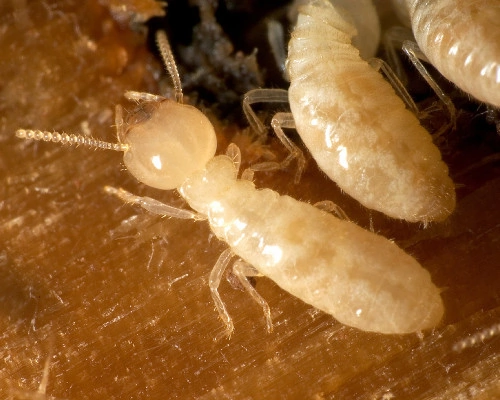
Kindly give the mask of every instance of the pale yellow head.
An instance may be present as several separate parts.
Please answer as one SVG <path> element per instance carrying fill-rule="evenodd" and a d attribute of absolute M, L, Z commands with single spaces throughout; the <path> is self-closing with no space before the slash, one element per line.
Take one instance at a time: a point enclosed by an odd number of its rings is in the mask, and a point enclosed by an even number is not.
<path fill-rule="evenodd" d="M 165 190 L 177 188 L 194 172 L 204 168 L 207 162 L 214 156 L 217 142 L 213 126 L 205 115 L 194 107 L 166 99 L 158 104 L 149 119 L 129 127 L 121 141 L 127 146 L 124 156 L 124 163 L 129 172 L 140 181 L 152 187 Z"/>

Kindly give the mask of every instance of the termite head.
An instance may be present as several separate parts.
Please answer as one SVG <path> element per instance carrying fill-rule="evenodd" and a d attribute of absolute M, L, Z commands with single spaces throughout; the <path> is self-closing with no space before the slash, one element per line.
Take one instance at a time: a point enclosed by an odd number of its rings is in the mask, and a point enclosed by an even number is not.
<path fill-rule="evenodd" d="M 20 129 L 15 133 L 18 138 L 57 142 L 70 145 L 83 145 L 89 147 L 101 149 L 107 149 L 124 152 L 124 163 L 128 170 L 135 178 L 151 187 L 165 190 L 178 188 L 193 172 L 203 169 L 209 160 L 214 156 L 217 142 L 213 126 L 205 115 L 194 107 L 178 103 L 172 100 L 164 99 L 156 104 L 149 118 L 130 126 L 123 132 L 122 111 L 119 105 L 116 109 L 116 116 L 119 143 L 109 143 L 89 137 L 80 135 L 71 135 L 64 133 Z"/>
<path fill-rule="evenodd" d="M 110 143 L 84 136 L 62 133 L 20 129 L 15 133 L 18 138 L 58 142 L 65 144 L 85 145 L 89 147 L 124 151 L 124 163 L 131 174 L 140 181 L 152 187 L 165 190 L 178 188 L 195 171 L 204 169 L 208 161 L 213 158 L 216 148 L 216 136 L 213 126 L 205 115 L 193 106 L 182 104 L 183 96 L 179 74 L 165 32 L 157 31 L 157 44 L 164 63 L 172 79 L 176 95 L 175 101 L 147 93 L 133 92 L 126 92 L 125 97 L 150 110 L 148 117 L 124 128 L 121 105 L 116 107 L 115 123 L 117 128 L 118 143 Z"/>
<path fill-rule="evenodd" d="M 171 100 L 166 99 L 159 103 L 150 118 L 128 128 L 123 136 L 122 141 L 127 148 L 124 155 L 124 163 L 130 173 L 140 181 L 150 186 L 160 189 L 173 189 L 179 187 L 193 172 L 203 169 L 208 161 L 214 156 L 217 142 L 214 128 L 206 116 L 196 108 L 188 105 L 180 104 Z"/>

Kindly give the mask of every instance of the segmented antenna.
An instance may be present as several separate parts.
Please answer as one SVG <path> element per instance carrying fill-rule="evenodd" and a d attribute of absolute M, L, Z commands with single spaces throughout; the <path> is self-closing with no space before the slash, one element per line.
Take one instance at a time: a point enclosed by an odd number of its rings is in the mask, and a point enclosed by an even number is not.
<path fill-rule="evenodd" d="M 500 323 L 496 323 L 498 324 L 493 325 L 478 332 L 466 338 L 461 340 L 454 345 L 453 348 L 454 351 L 459 352 L 463 350 L 474 346 L 479 343 L 483 343 L 484 341 L 489 339 L 495 336 L 500 334 Z"/>
<path fill-rule="evenodd" d="M 111 143 L 88 137 L 81 135 L 44 131 L 36 130 L 20 129 L 16 131 L 16 137 L 23 139 L 59 143 L 66 145 L 83 145 L 90 148 L 112 150 L 126 152 L 130 147 L 126 144 L 120 143 Z"/>
<path fill-rule="evenodd" d="M 175 97 L 177 102 L 183 104 L 183 96 L 181 82 L 174 57 L 165 31 L 159 30 L 156 34 L 156 42 L 166 68 L 172 79 L 173 84 L 175 92 Z"/>

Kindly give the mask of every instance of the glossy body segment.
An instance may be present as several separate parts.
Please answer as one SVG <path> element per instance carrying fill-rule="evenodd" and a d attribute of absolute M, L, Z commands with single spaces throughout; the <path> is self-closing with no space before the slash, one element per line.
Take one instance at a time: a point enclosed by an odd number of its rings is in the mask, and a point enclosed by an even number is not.
<path fill-rule="evenodd" d="M 181 193 L 195 210 L 202 214 L 207 214 L 210 225 L 217 237 L 228 243 L 233 252 L 289 292 L 309 304 L 332 315 L 342 323 L 364 330 L 385 333 L 408 333 L 435 326 L 443 316 L 443 306 L 439 291 L 431 281 L 430 275 L 417 261 L 391 242 L 384 238 L 361 228 L 351 222 L 339 219 L 310 205 L 268 189 L 257 190 L 250 181 L 236 180 L 236 171 L 229 158 L 220 155 L 208 163 L 206 170 L 197 173 L 186 181 L 180 189 Z"/>
<path fill-rule="evenodd" d="M 365 206 L 382 212 L 392 217 L 414 222 L 440 221 L 446 218 L 455 208 L 455 187 L 448 175 L 448 169 L 431 137 L 379 73 L 359 57 L 359 51 L 350 44 L 354 29 L 326 0 L 315 0 L 302 8 L 289 44 L 288 67 L 291 83 L 289 90 L 289 101 L 297 129 L 301 137 L 322 170 L 345 191 Z"/>
<path fill-rule="evenodd" d="M 440 72 L 444 76 L 453 82 L 460 88 L 477 99 L 500 108 L 500 2 L 496 0 L 406 0 L 411 20 L 414 35 L 419 46 L 428 59 Z"/>

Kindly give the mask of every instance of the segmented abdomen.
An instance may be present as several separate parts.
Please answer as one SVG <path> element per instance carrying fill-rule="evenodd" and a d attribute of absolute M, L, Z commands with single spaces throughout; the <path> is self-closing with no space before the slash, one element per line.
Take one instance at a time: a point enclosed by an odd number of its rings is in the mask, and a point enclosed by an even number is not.
<path fill-rule="evenodd" d="M 316 0 L 303 7 L 289 44 L 288 68 L 291 81 L 289 92 L 290 104 L 298 132 L 323 171 L 350 195 L 367 207 L 383 212 L 389 216 L 415 222 L 420 221 L 443 220 L 455 209 L 455 189 L 439 151 L 433 143 L 430 135 L 419 123 L 415 116 L 406 109 L 402 101 L 381 75 L 359 57 L 358 52 L 350 43 L 353 27 L 325 0 Z"/>
<path fill-rule="evenodd" d="M 469 93 L 479 100 L 500 107 L 500 2 L 496 0 L 442 0 L 438 1 L 406 0 L 412 21 L 412 28 L 419 46 L 432 64 L 446 77 L 463 90 Z"/>
<path fill-rule="evenodd" d="M 310 205 L 279 194 L 269 189 L 257 190 L 249 182 L 237 181 L 213 205 L 208 212 L 210 225 L 217 236 L 228 243 L 234 252 L 293 295 L 307 303 L 332 315 L 342 323 L 364 330 L 385 333 L 408 333 L 435 326 L 442 319 L 443 307 L 438 288 L 431 282 L 429 273 L 413 258 L 387 239 L 365 230 L 350 222 L 339 219 Z"/>

